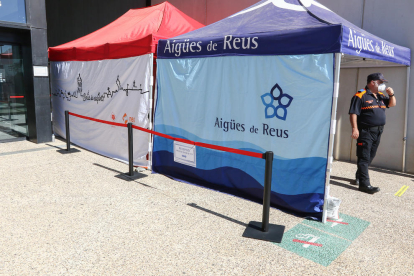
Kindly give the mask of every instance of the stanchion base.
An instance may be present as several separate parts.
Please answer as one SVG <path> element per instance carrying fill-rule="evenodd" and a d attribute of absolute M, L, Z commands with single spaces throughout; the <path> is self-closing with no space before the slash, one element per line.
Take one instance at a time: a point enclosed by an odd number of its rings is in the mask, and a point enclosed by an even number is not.
<path fill-rule="evenodd" d="M 57 150 L 58 153 L 65 154 L 67 154 L 79 152 L 81 151 L 75 148 L 70 148 L 70 149 L 68 152 L 66 148 L 64 149 Z"/>
<path fill-rule="evenodd" d="M 245 230 L 244 234 L 243 232 L 243 237 L 256 239 L 273 242 L 277 243 L 281 243 L 283 236 L 285 228 L 285 226 L 272 224 L 269 224 L 269 231 L 267 232 L 263 232 L 262 229 L 262 222 L 251 221 Z"/>
<path fill-rule="evenodd" d="M 122 174 L 121 174 L 116 177 L 121 178 L 122 178 L 122 179 L 130 181 L 139 179 L 144 177 L 148 177 L 147 176 L 146 174 L 139 173 L 135 171 L 134 171 L 132 176 L 130 176 L 129 172 Z"/>

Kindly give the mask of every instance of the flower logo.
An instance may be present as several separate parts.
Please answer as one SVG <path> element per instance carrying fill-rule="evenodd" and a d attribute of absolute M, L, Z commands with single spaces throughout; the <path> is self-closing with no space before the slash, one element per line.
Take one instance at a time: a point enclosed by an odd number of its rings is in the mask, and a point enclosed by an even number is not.
<path fill-rule="evenodd" d="M 265 106 L 265 118 L 268 119 L 275 117 L 285 121 L 287 116 L 287 109 L 291 104 L 294 98 L 283 92 L 282 88 L 276 83 L 271 90 L 270 93 L 266 93 L 261 96 L 262 101 Z M 276 100 L 278 104 L 276 107 L 274 104 Z"/>

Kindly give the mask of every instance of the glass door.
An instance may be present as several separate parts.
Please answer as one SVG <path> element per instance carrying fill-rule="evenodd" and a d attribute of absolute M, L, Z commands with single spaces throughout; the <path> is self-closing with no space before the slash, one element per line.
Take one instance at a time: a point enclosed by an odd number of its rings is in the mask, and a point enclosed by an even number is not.
<path fill-rule="evenodd" d="M 8 45 L 0 43 L 0 141 L 8 140 L 20 137 L 28 136 L 27 114 L 26 101 L 26 93 L 24 83 L 24 78 L 22 52 L 21 46 L 17 45 Z"/>

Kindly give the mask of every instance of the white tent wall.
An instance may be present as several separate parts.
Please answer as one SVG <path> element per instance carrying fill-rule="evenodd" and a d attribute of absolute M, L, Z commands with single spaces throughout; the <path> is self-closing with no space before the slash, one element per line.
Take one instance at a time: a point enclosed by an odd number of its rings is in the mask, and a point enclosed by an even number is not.
<path fill-rule="evenodd" d="M 152 74 L 153 54 L 139 56 L 120 59 L 113 59 L 93 61 L 52 61 L 50 65 L 53 127 L 56 135 L 66 138 L 65 119 L 64 113 L 67 109 L 71 113 L 124 125 L 122 127 L 99 123 L 72 116 L 70 117 L 71 142 L 86 149 L 128 163 L 128 156 L 126 124 L 131 122 L 140 127 L 147 128 L 149 124 L 150 104 L 150 99 L 152 83 Z M 138 131 L 134 131 L 134 165 L 141 166 L 148 166 L 147 157 L 150 139 L 149 134 Z"/>
<path fill-rule="evenodd" d="M 347 114 L 351 97 L 359 89 L 363 88 L 368 73 L 382 71 L 397 94 L 397 107 L 387 109 L 387 123 L 376 158 L 373 165 L 389 169 L 402 171 L 403 147 L 403 137 L 407 71 L 407 67 L 395 67 L 391 68 L 380 68 L 342 69 L 341 73 L 338 112 L 338 122 L 335 142 L 334 159 L 356 162 L 354 141 L 351 144 L 349 119 Z M 414 1 L 407 1 L 399 0 L 395 1 L 381 0 L 351 0 L 347 1 L 327 0 L 317 1 L 354 24 L 382 38 L 399 45 L 414 49 L 414 18 L 412 14 L 414 7 Z M 414 69 L 410 73 L 408 108 L 406 158 L 406 172 L 414 173 L 414 127 Z"/>
<path fill-rule="evenodd" d="M 359 90 L 365 88 L 367 75 L 373 72 L 381 71 L 390 81 L 390 85 L 398 93 L 397 106 L 387 110 L 387 123 L 381 140 L 381 144 L 372 165 L 389 169 L 402 171 L 402 167 L 404 147 L 403 143 L 404 131 L 405 103 L 406 105 L 405 95 L 407 79 L 407 67 L 378 68 L 363 68 L 341 69 L 339 97 L 338 98 L 337 123 L 337 130 L 335 139 L 334 154 L 334 158 L 338 160 L 356 162 L 356 140 L 351 139 L 351 127 L 348 112 L 352 96 Z"/>

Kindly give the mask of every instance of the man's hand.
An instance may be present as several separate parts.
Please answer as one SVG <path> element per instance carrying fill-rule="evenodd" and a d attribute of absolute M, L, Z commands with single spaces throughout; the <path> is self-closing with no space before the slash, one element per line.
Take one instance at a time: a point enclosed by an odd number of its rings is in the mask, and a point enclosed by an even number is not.
<path fill-rule="evenodd" d="M 357 125 L 357 115 L 355 114 L 350 114 L 350 120 L 352 128 L 352 133 L 351 137 L 354 139 L 358 139 L 359 135 L 359 131 Z"/>
<path fill-rule="evenodd" d="M 386 91 L 389 96 L 389 102 L 388 107 L 392 107 L 396 106 L 396 97 L 394 96 L 391 97 L 391 95 L 394 95 L 394 90 L 390 87 L 389 86 L 386 90 Z"/>
<path fill-rule="evenodd" d="M 389 86 L 386 90 L 386 91 L 389 96 L 394 94 L 394 92 L 392 88 L 390 87 Z"/>
<path fill-rule="evenodd" d="M 358 139 L 359 135 L 359 130 L 357 128 L 353 128 L 352 131 L 352 135 L 350 136 L 354 139 Z"/>

